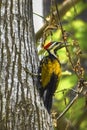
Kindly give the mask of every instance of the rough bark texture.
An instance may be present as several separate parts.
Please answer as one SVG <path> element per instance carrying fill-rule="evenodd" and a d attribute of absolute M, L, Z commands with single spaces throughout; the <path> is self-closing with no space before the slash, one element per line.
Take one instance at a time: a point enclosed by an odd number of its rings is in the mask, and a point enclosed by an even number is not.
<path fill-rule="evenodd" d="M 27 70 L 32 73 L 37 73 L 37 60 L 38 62 L 36 51 L 34 36 L 33 24 L 32 11 L 32 0 L 2 0 L 0 4 L 1 4 L 0 11 L 0 130 L 51 130 L 52 126 L 48 124 L 51 124 L 50 118 L 42 106 L 42 108 L 40 108 L 41 104 L 36 87 L 36 77 L 26 71 Z"/>

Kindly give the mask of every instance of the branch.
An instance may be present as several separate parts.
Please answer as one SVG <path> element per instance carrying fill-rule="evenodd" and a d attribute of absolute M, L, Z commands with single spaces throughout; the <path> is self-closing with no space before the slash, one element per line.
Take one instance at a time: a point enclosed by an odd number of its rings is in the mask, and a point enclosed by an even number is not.
<path fill-rule="evenodd" d="M 61 18 L 65 15 L 68 10 L 76 4 L 82 0 L 66 0 L 68 1 L 64 1 L 60 7 L 59 11 L 60 17 Z M 42 34 L 43 34 L 44 30 L 48 25 L 48 24 L 51 20 L 51 16 L 48 21 L 49 22 L 46 22 L 36 34 L 36 41 L 41 38 Z M 53 13 L 56 18 L 57 16 L 57 11 L 54 11 Z M 57 23 L 58 25 L 58 20 Z M 75 9 L 74 8 L 74 10 L 75 10 Z M 57 17 L 57 19 L 58 19 L 58 18 Z"/>

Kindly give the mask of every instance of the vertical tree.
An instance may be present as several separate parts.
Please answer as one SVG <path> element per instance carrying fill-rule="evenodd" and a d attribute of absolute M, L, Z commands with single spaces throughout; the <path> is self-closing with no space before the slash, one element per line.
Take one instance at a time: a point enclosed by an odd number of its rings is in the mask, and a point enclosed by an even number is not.
<path fill-rule="evenodd" d="M 50 118 L 46 112 L 43 108 L 40 108 L 41 104 L 38 93 L 36 87 L 36 81 L 37 77 L 33 75 L 35 74 L 33 73 L 37 73 L 38 61 L 35 42 L 33 25 L 32 6 L 32 0 L 2 0 L 0 4 L 1 4 L 0 11 L 0 130 L 33 130 L 37 129 L 39 130 L 43 130 L 47 129 L 47 130 L 51 129 L 50 122 Z"/>

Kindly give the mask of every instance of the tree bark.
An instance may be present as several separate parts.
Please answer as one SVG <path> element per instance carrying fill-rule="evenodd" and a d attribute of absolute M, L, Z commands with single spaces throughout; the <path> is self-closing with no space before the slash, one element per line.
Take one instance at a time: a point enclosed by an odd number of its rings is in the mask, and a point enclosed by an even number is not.
<path fill-rule="evenodd" d="M 32 0 L 2 0 L 0 4 L 1 4 L 0 11 L 0 130 L 51 130 L 52 128 L 50 116 L 48 114 L 41 105 L 43 104 L 40 100 L 39 95 L 37 91 L 36 86 L 37 77 L 34 76 L 34 73 L 37 73 L 38 67 L 38 60 L 36 48 L 35 43 L 34 32 L 33 25 L 32 4 Z"/>

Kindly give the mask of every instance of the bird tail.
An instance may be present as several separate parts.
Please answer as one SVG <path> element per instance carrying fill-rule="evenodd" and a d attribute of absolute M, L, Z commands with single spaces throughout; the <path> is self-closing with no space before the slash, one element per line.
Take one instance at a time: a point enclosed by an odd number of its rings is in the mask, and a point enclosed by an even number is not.
<path fill-rule="evenodd" d="M 44 89 L 43 98 L 44 105 L 50 115 L 50 111 L 52 107 L 52 95 L 49 90 L 46 89 L 45 91 Z"/>

